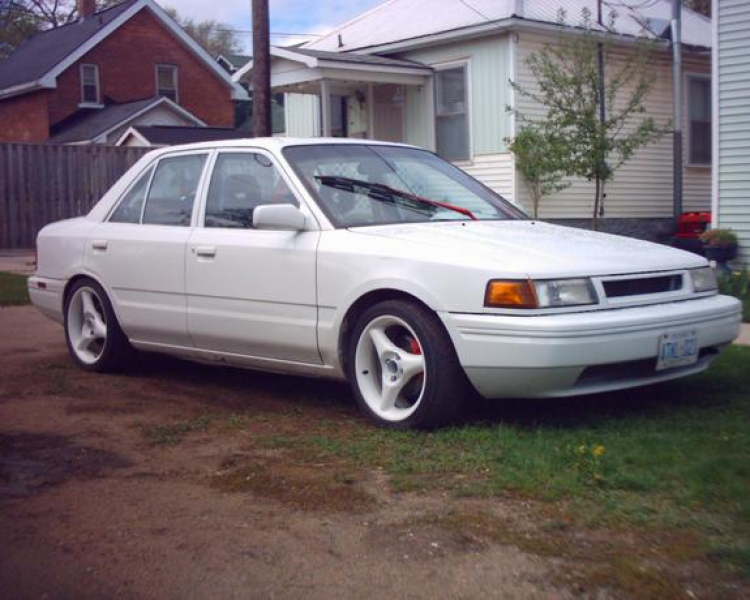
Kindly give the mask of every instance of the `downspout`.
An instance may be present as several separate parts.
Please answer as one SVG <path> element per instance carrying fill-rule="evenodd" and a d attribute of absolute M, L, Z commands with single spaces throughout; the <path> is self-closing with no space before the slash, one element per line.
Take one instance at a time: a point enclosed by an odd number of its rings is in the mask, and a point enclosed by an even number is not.
<path fill-rule="evenodd" d="M 683 154 L 682 111 L 682 68 L 681 45 L 681 12 L 682 4 L 681 0 L 672 0 L 671 42 L 673 61 L 673 217 L 676 225 L 683 211 Z"/>
<path fill-rule="evenodd" d="M 606 120 L 605 91 L 605 79 L 604 46 L 602 42 L 597 43 L 597 57 L 599 81 L 599 116 L 600 122 L 603 127 Z M 597 187 L 598 217 L 601 218 L 604 214 L 604 199 L 606 195 L 603 190 L 604 182 L 597 178 Z M 598 0 L 597 5 L 597 21 L 600 26 L 604 27 L 602 4 L 602 0 Z"/>

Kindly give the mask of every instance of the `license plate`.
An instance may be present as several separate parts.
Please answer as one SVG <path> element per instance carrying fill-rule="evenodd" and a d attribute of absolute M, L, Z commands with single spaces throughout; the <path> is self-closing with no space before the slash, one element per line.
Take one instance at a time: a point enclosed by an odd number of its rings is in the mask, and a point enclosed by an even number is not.
<path fill-rule="evenodd" d="M 659 350 L 656 369 L 658 371 L 690 365 L 697 362 L 699 349 L 698 347 L 697 336 L 694 331 L 681 332 L 667 333 L 662 335 L 659 341 Z"/>

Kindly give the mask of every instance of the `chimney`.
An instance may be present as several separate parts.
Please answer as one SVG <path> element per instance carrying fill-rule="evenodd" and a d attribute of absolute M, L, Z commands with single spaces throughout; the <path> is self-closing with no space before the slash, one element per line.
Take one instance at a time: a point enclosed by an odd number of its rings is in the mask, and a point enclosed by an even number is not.
<path fill-rule="evenodd" d="M 78 3 L 79 20 L 82 21 L 86 20 L 92 17 L 96 12 L 96 0 L 78 0 L 77 5 Z"/>

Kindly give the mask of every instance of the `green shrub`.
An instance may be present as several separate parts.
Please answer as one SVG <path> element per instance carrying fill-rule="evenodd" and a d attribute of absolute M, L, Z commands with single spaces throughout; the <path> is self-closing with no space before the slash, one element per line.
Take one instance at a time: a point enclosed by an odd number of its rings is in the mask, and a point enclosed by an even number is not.
<path fill-rule="evenodd" d="M 731 229 L 725 228 L 716 228 L 708 230 L 700 236 L 701 241 L 706 245 L 717 247 L 721 247 L 736 246 L 738 243 L 738 237 Z"/>
<path fill-rule="evenodd" d="M 739 272 L 723 274 L 718 277 L 719 290 L 723 294 L 732 296 L 741 300 L 743 304 L 743 322 L 747 323 L 750 322 L 750 274 L 746 268 Z"/>

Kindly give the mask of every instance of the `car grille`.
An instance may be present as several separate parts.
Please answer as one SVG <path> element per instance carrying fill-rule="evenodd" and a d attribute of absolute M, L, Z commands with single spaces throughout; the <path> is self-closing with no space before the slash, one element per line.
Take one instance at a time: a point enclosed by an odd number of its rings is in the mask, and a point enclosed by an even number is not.
<path fill-rule="evenodd" d="M 634 278 L 603 281 L 602 285 L 608 298 L 617 298 L 652 294 L 656 294 L 681 290 L 683 287 L 683 277 L 679 273 L 674 275 L 656 276 L 641 278 Z"/>

